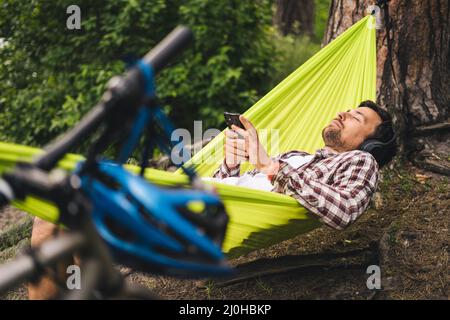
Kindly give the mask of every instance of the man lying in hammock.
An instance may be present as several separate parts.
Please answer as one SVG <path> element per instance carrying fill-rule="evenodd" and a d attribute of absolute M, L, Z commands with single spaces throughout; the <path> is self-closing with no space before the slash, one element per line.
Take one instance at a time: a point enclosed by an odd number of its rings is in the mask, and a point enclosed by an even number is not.
<path fill-rule="evenodd" d="M 250 121 L 243 116 L 239 117 L 246 130 L 233 125 L 231 130 L 226 130 L 225 159 L 214 175 L 215 180 L 230 184 L 245 186 L 282 193 L 293 197 L 309 211 L 319 216 L 322 222 L 333 228 L 340 230 L 346 227 L 360 216 L 368 206 L 371 198 L 377 188 L 379 168 L 391 160 L 395 153 L 395 138 L 390 115 L 372 101 L 363 101 L 357 109 L 341 112 L 321 132 L 326 147 L 318 150 L 312 155 L 302 151 L 290 151 L 271 158 L 259 141 L 257 131 Z M 377 159 L 368 152 L 359 150 L 362 144 L 369 139 L 375 139 L 385 143 L 391 141 L 378 153 L 374 153 Z M 254 165 L 255 169 L 240 176 L 240 163 L 244 161 L 248 161 Z"/>

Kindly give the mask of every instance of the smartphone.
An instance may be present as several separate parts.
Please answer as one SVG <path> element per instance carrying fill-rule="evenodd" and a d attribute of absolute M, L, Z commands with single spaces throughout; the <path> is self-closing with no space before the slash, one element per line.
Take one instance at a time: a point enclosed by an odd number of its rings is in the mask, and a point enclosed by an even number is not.
<path fill-rule="evenodd" d="M 238 113 L 236 113 L 224 112 L 225 121 L 227 125 L 230 129 L 233 124 L 245 130 L 245 128 L 239 119 L 240 114 Z"/>

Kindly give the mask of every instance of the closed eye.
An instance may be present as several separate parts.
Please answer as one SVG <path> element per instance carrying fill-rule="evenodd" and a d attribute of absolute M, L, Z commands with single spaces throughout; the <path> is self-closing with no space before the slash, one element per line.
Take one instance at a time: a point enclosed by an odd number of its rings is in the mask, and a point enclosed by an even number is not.
<path fill-rule="evenodd" d="M 360 119 L 357 117 L 353 115 L 352 117 L 356 120 L 361 123 L 362 122 L 361 119 Z M 345 112 L 350 113 L 351 111 L 351 109 L 349 109 Z M 357 111 L 355 111 L 359 114 L 361 114 Z"/>

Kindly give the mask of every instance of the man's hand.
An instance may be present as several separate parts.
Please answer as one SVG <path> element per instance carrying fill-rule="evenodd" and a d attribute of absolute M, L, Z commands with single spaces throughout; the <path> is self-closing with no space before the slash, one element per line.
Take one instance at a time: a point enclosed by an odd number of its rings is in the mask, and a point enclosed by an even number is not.
<path fill-rule="evenodd" d="M 277 174 L 279 162 L 274 162 L 267 153 L 259 140 L 257 130 L 248 119 L 247 120 L 242 114 L 239 119 L 245 128 L 245 130 L 233 125 L 232 127 L 233 131 L 227 130 L 226 133 L 226 162 L 227 166 L 236 166 L 242 161 L 247 160 L 252 164 L 260 171 L 269 175 Z M 227 162 L 227 156 L 234 157 L 235 162 Z M 240 134 L 242 138 L 239 138 L 236 132 Z"/>
<path fill-rule="evenodd" d="M 242 162 L 248 160 L 248 155 L 244 139 L 240 138 L 238 134 L 231 130 L 227 129 L 225 132 L 225 162 L 227 166 L 231 169 L 235 168 Z"/>

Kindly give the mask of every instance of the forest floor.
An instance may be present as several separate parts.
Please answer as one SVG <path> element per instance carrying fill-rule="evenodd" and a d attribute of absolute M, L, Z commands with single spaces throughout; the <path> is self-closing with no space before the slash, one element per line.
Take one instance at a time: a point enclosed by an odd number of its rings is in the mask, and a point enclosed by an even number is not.
<path fill-rule="evenodd" d="M 326 227 L 321 227 L 309 233 L 264 249 L 258 250 L 232 260 L 232 264 L 240 271 L 237 278 L 221 280 L 183 280 L 134 272 L 127 276 L 133 281 L 147 286 L 166 299 L 450 299 L 449 235 L 450 207 L 449 177 L 418 169 L 410 164 L 397 162 L 382 171 L 382 181 L 370 207 L 359 220 L 344 231 L 336 231 Z M 30 225 L 31 219 L 24 213 L 10 207 L 0 214 L 0 262 L 8 260 L 29 245 Z M 381 272 L 381 290 L 371 290 L 367 288 L 368 265 L 379 265 Z M 26 288 L 22 286 L 1 297 L 7 299 L 26 299 Z"/>

